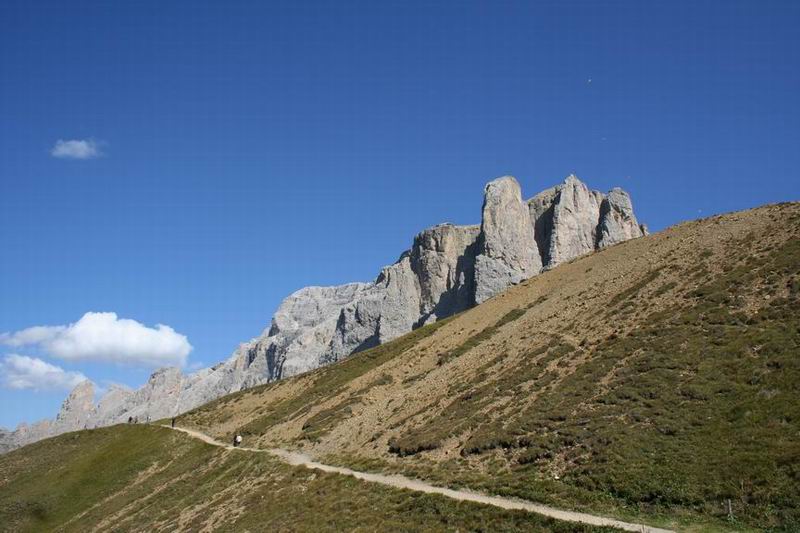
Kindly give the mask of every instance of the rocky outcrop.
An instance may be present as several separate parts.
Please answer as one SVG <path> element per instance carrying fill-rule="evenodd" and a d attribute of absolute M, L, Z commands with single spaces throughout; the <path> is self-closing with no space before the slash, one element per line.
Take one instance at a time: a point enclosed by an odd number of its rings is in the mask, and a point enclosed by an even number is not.
<path fill-rule="evenodd" d="M 260 380 L 275 380 L 310 370 L 395 338 L 419 326 L 456 313 L 488 299 L 512 285 L 566 261 L 605 246 L 645 234 L 636 222 L 627 194 L 616 188 L 607 195 L 590 189 L 574 176 L 524 202 L 516 178 L 505 176 L 492 181 L 485 187 L 481 226 L 437 225 L 415 236 L 411 249 L 402 254 L 396 263 L 383 269 L 375 281 L 365 284 L 351 284 L 338 287 L 302 289 L 285 300 L 279 309 L 269 331 L 246 346 L 245 354 L 227 364 L 247 366 L 251 376 L 246 387 Z M 294 315 L 302 315 L 303 321 L 295 319 Z"/>
<path fill-rule="evenodd" d="M 170 417 L 237 390 L 305 372 L 398 337 L 417 327 L 457 313 L 486 300 L 518 282 L 591 251 L 646 234 L 646 229 L 638 224 L 628 194 L 617 188 L 605 195 L 591 190 L 574 175 L 524 202 L 517 179 L 506 175 L 486 185 L 480 226 L 438 225 L 420 232 L 395 263 L 382 269 L 375 281 L 330 287 L 307 287 L 297 291 L 282 301 L 269 326 L 260 336 L 240 345 L 227 361 L 185 376 L 176 368 L 159 369 L 144 386 L 135 391 L 113 386 L 94 407 L 92 385 L 82 383 L 69 395 L 57 419 L 19 428 L 4 439 L 18 445 L 61 432 L 128 421 L 129 416 L 143 420 Z"/>
<path fill-rule="evenodd" d="M 104 426 L 112 424 L 127 416 L 127 413 L 133 408 L 132 399 L 135 393 L 129 388 L 117 385 L 111 385 L 102 397 L 97 405 L 93 419 L 94 426 Z"/>
<path fill-rule="evenodd" d="M 55 435 L 60 433 L 51 420 L 42 420 L 32 424 L 22 423 L 9 435 L 7 442 L 1 446 L 11 449 Z"/>
<path fill-rule="evenodd" d="M 302 289 L 288 298 L 281 306 L 267 336 L 253 341 L 250 350 L 256 360 L 262 356 L 269 380 L 287 377 L 336 361 L 351 354 L 370 348 L 409 332 L 415 327 L 468 308 L 474 303 L 474 251 L 479 232 L 478 226 L 459 226 L 443 224 L 426 230 L 417 235 L 410 250 L 403 253 L 396 263 L 384 268 L 373 283 L 348 285 L 337 287 Z M 279 320 L 289 309 L 300 312 L 306 321 L 299 328 L 295 320 Z M 310 301 L 315 312 L 302 311 L 302 306 Z M 286 338 L 292 338 L 293 342 L 287 345 Z"/>
<path fill-rule="evenodd" d="M 411 268 L 419 280 L 420 292 L 420 315 L 417 325 L 422 325 L 455 314 L 472 306 L 474 302 L 474 261 L 477 251 L 477 241 L 480 234 L 480 226 L 458 226 L 450 224 L 441 224 L 425 230 L 416 236 L 411 251 Z"/>
<path fill-rule="evenodd" d="M 133 392 L 127 401 L 129 407 L 122 416 L 132 416 L 142 421 L 149 419 L 158 419 L 171 416 L 178 411 L 179 404 L 184 384 L 184 377 L 179 367 L 161 368 L 151 375 L 147 383 L 142 387 Z"/>
<path fill-rule="evenodd" d="M 14 433 L 4 428 L 0 428 L 0 455 L 8 451 L 9 451 L 15 447 L 13 441 L 14 437 Z"/>
<path fill-rule="evenodd" d="M 601 206 L 601 221 L 598 236 L 597 246 L 601 248 L 646 235 L 648 234 L 646 226 L 638 224 L 629 194 L 620 188 L 613 188 L 604 200 Z"/>
<path fill-rule="evenodd" d="M 600 217 L 600 205 L 603 200 L 603 195 L 596 191 L 590 191 L 586 185 L 573 176 L 569 176 L 559 188 L 557 197 L 553 200 L 552 219 L 549 223 L 552 227 L 549 237 L 548 247 L 545 261 L 549 268 L 594 250 Z"/>
<path fill-rule="evenodd" d="M 538 194 L 527 202 L 535 237 L 542 255 L 542 262 L 546 270 L 595 250 L 647 234 L 646 227 L 638 225 L 629 196 L 623 189 L 615 188 L 606 195 L 590 189 L 575 176 L 571 174 L 563 183 Z"/>
<path fill-rule="evenodd" d="M 340 315 L 345 307 L 350 305 L 370 288 L 370 284 L 360 283 L 353 283 L 335 287 L 308 287 L 295 292 L 283 301 L 273 318 L 271 326 L 267 332 L 246 348 L 247 368 L 253 367 L 263 375 L 270 376 L 294 375 L 307 369 L 319 366 L 318 362 L 323 358 L 336 331 Z"/>
<path fill-rule="evenodd" d="M 491 181 L 485 189 L 479 245 L 479 252 L 475 261 L 475 303 L 481 303 L 512 285 L 541 272 L 542 263 L 535 237 L 528 208 L 523 204 L 520 187 L 515 178 L 507 176 Z"/>
<path fill-rule="evenodd" d="M 352 302 L 343 308 L 339 314 L 333 338 L 315 367 L 334 362 L 352 353 L 358 352 L 378 345 L 411 330 L 419 315 L 420 299 L 419 283 L 411 267 L 410 253 L 404 253 L 396 263 L 383 269 L 376 280 Z"/>
<path fill-rule="evenodd" d="M 89 427 L 94 408 L 94 386 L 91 381 L 85 380 L 77 385 L 63 402 L 61 409 L 54 422 L 54 429 L 59 433 L 61 433 L 83 429 Z"/>
<path fill-rule="evenodd" d="M 94 386 L 91 381 L 86 380 L 80 383 L 74 388 L 63 402 L 59 412 L 54 420 L 44 420 L 31 424 L 22 423 L 13 431 L 0 434 L 0 453 L 46 438 L 63 433 L 94 427 L 92 419 L 95 410 L 94 401 Z"/>

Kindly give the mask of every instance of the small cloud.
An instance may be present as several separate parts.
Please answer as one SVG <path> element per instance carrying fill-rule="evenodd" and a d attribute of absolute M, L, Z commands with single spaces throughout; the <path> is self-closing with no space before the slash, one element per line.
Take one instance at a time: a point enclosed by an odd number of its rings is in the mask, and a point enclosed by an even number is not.
<path fill-rule="evenodd" d="M 0 343 L 13 347 L 32 345 L 38 345 L 51 356 L 70 361 L 90 361 L 113 362 L 141 366 L 152 368 L 164 366 L 185 366 L 188 354 L 193 349 L 186 337 L 167 325 L 157 324 L 153 329 L 134 320 L 118 318 L 114 312 L 87 312 L 76 323 L 56 326 L 36 326 L 15 332 L 0 335 Z"/>
<path fill-rule="evenodd" d="M 38 358 L 15 354 L 11 354 L 6 356 L 0 364 L 2 372 L 2 385 L 7 388 L 18 390 L 28 389 L 40 391 L 65 390 L 71 390 L 80 383 L 88 379 L 80 372 L 67 371 L 62 368 L 44 361 Z"/>
<path fill-rule="evenodd" d="M 100 148 L 100 143 L 92 139 L 76 140 L 68 140 L 58 139 L 50 152 L 53 157 L 65 159 L 74 159 L 83 160 L 96 158 L 103 155 Z"/>

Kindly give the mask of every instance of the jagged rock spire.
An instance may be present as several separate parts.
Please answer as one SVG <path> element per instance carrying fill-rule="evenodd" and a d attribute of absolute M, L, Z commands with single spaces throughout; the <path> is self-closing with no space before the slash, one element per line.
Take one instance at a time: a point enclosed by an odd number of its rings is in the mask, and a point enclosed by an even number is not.
<path fill-rule="evenodd" d="M 94 384 L 87 379 L 76 385 L 64 401 L 55 421 L 54 425 L 59 433 L 73 431 L 88 428 L 94 411 Z"/>
<path fill-rule="evenodd" d="M 43 421 L 0 436 L 0 450 L 67 431 L 127 421 L 129 416 L 158 419 L 184 412 L 213 399 L 258 384 L 295 375 L 335 361 L 397 337 L 425 323 L 444 318 L 486 300 L 518 282 L 591 251 L 646 234 L 646 227 L 638 225 L 628 193 L 616 187 L 606 195 L 590 189 L 573 174 L 560 183 L 523 202 L 520 186 L 515 177 L 503 176 L 486 185 L 480 226 L 439 225 L 422 231 L 394 264 L 383 268 L 377 278 L 371 283 L 354 283 L 333 287 L 307 287 L 292 294 L 281 303 L 269 327 L 260 336 L 241 345 L 227 361 L 186 376 L 177 368 L 159 369 L 144 386 L 134 391 L 112 387 L 95 408 L 93 403 L 94 387 L 87 381 L 72 390 L 55 422 Z"/>
<path fill-rule="evenodd" d="M 485 187 L 478 255 L 475 260 L 475 303 L 481 303 L 512 285 L 541 272 L 542 263 L 530 218 L 529 210 L 522 200 L 520 185 L 513 176 L 505 176 L 494 180 Z"/>

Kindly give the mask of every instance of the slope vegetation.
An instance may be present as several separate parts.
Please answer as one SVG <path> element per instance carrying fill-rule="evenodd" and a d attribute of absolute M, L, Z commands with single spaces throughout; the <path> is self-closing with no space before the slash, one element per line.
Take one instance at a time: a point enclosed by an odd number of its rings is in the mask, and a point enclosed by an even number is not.
<path fill-rule="evenodd" d="M 220 449 L 162 427 L 122 425 L 67 434 L 35 443 L 0 457 L 0 530 L 7 531 L 333 531 L 576 531 L 597 532 L 613 530 L 551 520 L 524 511 L 512 511 L 431 495 L 367 484 L 354 478 L 289 466 L 265 454 Z"/>
<path fill-rule="evenodd" d="M 466 487 L 582 510 L 602 512 L 685 529 L 800 529 L 800 302 L 800 204 L 781 204 L 678 225 L 657 235 L 626 242 L 583 257 L 528 280 L 477 307 L 326 368 L 287 380 L 224 397 L 180 417 L 178 423 L 226 440 L 234 431 L 243 433 L 249 446 L 296 448 L 326 461 L 377 471 L 399 472 L 454 486 Z"/>

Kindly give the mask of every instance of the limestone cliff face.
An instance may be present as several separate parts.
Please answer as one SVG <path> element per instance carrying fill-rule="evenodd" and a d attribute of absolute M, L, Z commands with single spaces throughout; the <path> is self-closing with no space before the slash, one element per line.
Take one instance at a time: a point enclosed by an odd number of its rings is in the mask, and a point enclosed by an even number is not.
<path fill-rule="evenodd" d="M 479 244 L 479 252 L 475 261 L 475 303 L 481 303 L 504 290 L 511 285 L 538 274 L 542 267 L 542 262 L 532 226 L 529 211 L 522 201 L 521 190 L 515 178 L 507 176 L 491 181 L 485 188 Z"/>
<path fill-rule="evenodd" d="M 474 285 L 474 258 L 477 252 L 477 241 L 480 234 L 480 226 L 458 226 L 450 224 L 441 224 L 425 230 L 416 236 L 410 253 L 412 270 L 419 280 L 420 292 L 420 316 L 417 325 L 422 325 L 467 309 L 473 305 Z"/>
<path fill-rule="evenodd" d="M 134 396 L 134 392 L 127 388 L 116 385 L 112 385 L 102 397 L 97 406 L 92 421 L 94 426 L 104 426 L 112 424 L 127 416 L 128 411 L 133 407 L 132 400 Z"/>
<path fill-rule="evenodd" d="M 600 208 L 603 198 L 601 193 L 589 190 L 587 186 L 574 176 L 569 176 L 559 189 L 557 197 L 553 200 L 552 225 L 546 259 L 548 268 L 594 250 L 600 217 Z"/>
<path fill-rule="evenodd" d="M 298 374 L 338 360 L 349 355 L 375 346 L 411 331 L 415 327 L 473 306 L 473 283 L 474 245 L 480 231 L 477 226 L 458 226 L 443 224 L 426 230 L 417 235 L 411 250 L 404 252 L 395 264 L 385 267 L 373 282 L 365 284 L 351 284 L 337 287 L 302 289 L 288 298 L 281 306 L 268 333 L 251 343 L 252 365 L 257 365 L 266 370 L 267 380 L 273 380 Z M 300 327 L 293 318 L 295 313 L 300 313 L 305 321 Z M 290 346 L 285 343 L 287 336 L 295 340 Z M 312 311 L 305 309 L 312 302 Z"/>
<path fill-rule="evenodd" d="M 177 411 L 184 383 L 184 377 L 180 369 L 173 367 L 160 369 L 153 373 L 146 384 L 135 391 L 128 399 L 129 407 L 123 415 L 123 421 L 129 416 L 138 417 L 140 422 L 146 421 L 149 417 L 154 420 L 171 416 Z"/>
<path fill-rule="evenodd" d="M 629 194 L 620 188 L 614 188 L 604 200 L 601 206 L 601 222 L 598 235 L 598 247 L 601 248 L 631 239 L 643 236 L 648 233 L 646 226 L 638 224 Z"/>
<path fill-rule="evenodd" d="M 31 424 L 20 424 L 13 432 L 0 432 L 0 453 L 46 438 L 63 433 L 93 427 L 92 418 L 95 409 L 94 402 L 94 385 L 88 380 L 80 383 L 74 388 L 63 402 L 58 414 L 54 420 L 44 420 Z"/>
<path fill-rule="evenodd" d="M 646 235 L 646 227 L 639 225 L 634 214 L 630 196 L 622 189 L 614 188 L 607 195 L 591 190 L 572 174 L 561 184 L 540 193 L 527 201 L 535 238 L 542 254 L 542 262 L 545 269 L 549 269 L 587 253 L 614 244 Z"/>
<path fill-rule="evenodd" d="M 20 446 L 59 434 L 54 427 L 53 420 L 42 420 L 32 424 L 22 423 L 13 431 L 7 434 L 6 439 L 1 446 L 7 450 L 16 448 Z"/>
<path fill-rule="evenodd" d="M 575 176 L 568 176 L 563 183 L 542 192 L 527 201 L 523 201 L 519 183 L 510 175 L 489 182 L 485 188 L 480 226 L 438 225 L 423 231 L 415 237 L 411 249 L 402 254 L 396 263 L 384 268 L 374 282 L 324 288 L 314 287 L 303 289 L 287 298 L 280 307 L 269 331 L 249 343 L 240 357 L 226 364 L 247 366 L 245 386 L 295 375 L 335 361 L 395 338 L 419 326 L 456 313 L 488 299 L 510 286 L 559 264 L 608 245 L 644 235 L 646 231 L 636 222 L 629 196 L 620 189 L 614 189 L 607 195 L 591 190 Z"/>
<path fill-rule="evenodd" d="M 274 317 L 269 331 L 253 343 L 248 355 L 248 367 L 254 365 L 267 376 L 293 375 L 318 366 L 318 361 L 324 356 L 337 328 L 337 323 L 342 310 L 370 288 L 370 284 L 360 283 L 353 283 L 335 287 L 310 287 L 299 290 L 288 297 L 280 306 Z"/>
<path fill-rule="evenodd" d="M 452 315 L 495 296 L 513 284 L 586 253 L 646 234 L 646 229 L 637 222 L 628 193 L 615 188 L 606 195 L 590 189 L 574 175 L 524 202 L 518 181 L 509 175 L 491 181 L 485 188 L 480 225 L 464 226 L 441 224 L 422 231 L 394 264 L 384 267 L 374 281 L 329 287 L 306 287 L 295 292 L 281 303 L 269 327 L 258 337 L 242 344 L 226 361 L 186 376 L 175 368 L 159 369 L 138 391 L 112 387 L 94 407 L 92 383 L 82 383 L 68 396 L 57 419 L 19 428 L 0 439 L 0 447 L 18 445 L 66 431 L 124 422 L 135 416 L 141 421 L 173 416 L 231 392 L 309 371 L 398 337 L 422 325 Z"/>
<path fill-rule="evenodd" d="M 87 380 L 80 383 L 75 387 L 64 401 L 53 425 L 56 432 L 61 433 L 89 428 L 94 410 L 94 384 Z"/>

